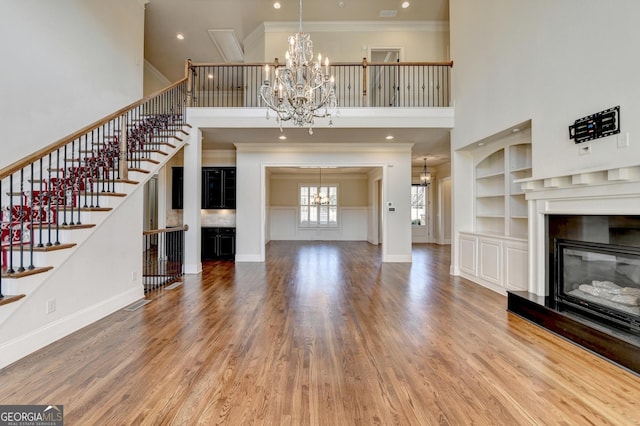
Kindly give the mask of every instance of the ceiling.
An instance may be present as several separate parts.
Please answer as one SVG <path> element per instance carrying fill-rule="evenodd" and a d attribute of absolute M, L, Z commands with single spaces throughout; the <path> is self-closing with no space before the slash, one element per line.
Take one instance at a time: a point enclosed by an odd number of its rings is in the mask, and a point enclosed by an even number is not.
<path fill-rule="evenodd" d="M 145 59 L 172 82 L 184 77 L 184 64 L 186 59 L 191 59 L 195 62 L 218 63 L 225 62 L 208 33 L 213 29 L 233 29 L 240 43 L 264 21 L 298 21 L 299 2 L 295 0 L 280 0 L 282 7 L 277 11 L 273 6 L 274 0 L 149 0 L 145 14 Z M 411 0 L 411 5 L 404 10 L 401 6 L 402 0 L 303 0 L 303 21 L 448 21 L 449 0 Z M 337 123 L 332 129 L 316 129 L 312 137 L 304 129 L 286 129 L 287 142 L 302 142 L 310 139 L 343 140 L 355 143 L 385 142 L 384 137 L 392 134 L 396 142 L 415 143 L 412 156 L 414 165 L 422 165 L 424 156 L 428 157 L 428 166 L 434 166 L 449 162 L 449 131 L 444 129 L 381 129 L 341 129 Z M 279 129 L 211 129 L 204 132 L 206 147 L 212 149 L 224 149 L 232 147 L 234 142 L 275 142 L 280 134 Z M 396 11 L 395 17 L 380 17 L 387 11 Z M 177 40 L 177 33 L 184 34 L 184 40 Z"/>

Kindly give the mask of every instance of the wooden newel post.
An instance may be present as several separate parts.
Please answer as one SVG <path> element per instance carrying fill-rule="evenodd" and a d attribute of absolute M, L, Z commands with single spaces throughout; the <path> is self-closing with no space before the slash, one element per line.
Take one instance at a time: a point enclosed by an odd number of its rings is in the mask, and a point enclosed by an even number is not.
<path fill-rule="evenodd" d="M 192 62 L 189 58 L 185 64 L 185 73 L 187 80 L 187 88 L 186 107 L 193 107 L 193 76 L 194 74 L 192 66 Z"/>
<path fill-rule="evenodd" d="M 128 159 L 127 146 L 127 115 L 126 113 L 120 116 L 120 128 L 119 159 L 120 157 L 119 166 L 119 171 L 120 179 L 124 180 L 128 180 L 128 164 L 127 157 Z"/>
<path fill-rule="evenodd" d="M 364 107 L 368 107 L 367 90 L 367 65 L 368 65 L 366 56 L 365 58 L 364 56 L 362 64 L 363 70 L 363 104 Z"/>

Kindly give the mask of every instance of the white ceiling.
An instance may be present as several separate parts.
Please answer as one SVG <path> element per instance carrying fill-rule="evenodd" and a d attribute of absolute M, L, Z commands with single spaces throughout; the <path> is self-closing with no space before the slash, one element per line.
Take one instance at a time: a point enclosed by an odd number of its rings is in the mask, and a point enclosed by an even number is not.
<path fill-rule="evenodd" d="M 299 2 L 295 0 L 281 0 L 282 7 L 278 10 L 273 8 L 273 0 L 150 0 L 146 6 L 145 19 L 145 59 L 171 81 L 176 81 L 184 76 L 184 64 L 186 59 L 191 59 L 195 62 L 218 63 L 224 62 L 209 33 L 213 29 L 233 29 L 240 43 L 264 21 L 298 21 Z M 410 8 L 402 9 L 402 0 L 303 0 L 303 21 L 448 21 L 449 0 L 411 0 Z M 359 143 L 382 142 L 387 134 L 393 134 L 396 142 L 411 142 L 416 144 L 413 151 L 414 165 L 423 165 L 423 157 L 428 156 L 428 166 L 435 166 L 449 161 L 449 131 L 440 129 L 341 129 L 337 126 L 331 129 L 317 129 L 311 137 L 304 129 L 285 129 L 289 142 L 304 142 L 313 137 L 316 142 L 321 138 L 333 141 L 340 140 Z M 205 142 L 209 148 L 220 149 L 231 147 L 234 142 L 275 142 L 280 134 L 279 129 L 212 129 L 204 132 Z M 381 11 L 396 10 L 396 17 L 381 18 Z M 184 34 L 184 41 L 176 38 L 176 33 Z"/>

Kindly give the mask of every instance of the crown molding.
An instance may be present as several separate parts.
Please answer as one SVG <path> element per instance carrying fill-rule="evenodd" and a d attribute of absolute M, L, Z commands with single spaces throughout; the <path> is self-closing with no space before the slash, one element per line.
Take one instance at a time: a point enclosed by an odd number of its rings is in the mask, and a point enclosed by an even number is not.
<path fill-rule="evenodd" d="M 303 30 L 310 33 L 331 32 L 449 32 L 449 21 L 397 21 L 393 22 L 383 21 L 315 21 L 303 22 Z M 264 29 L 264 33 L 287 32 L 297 32 L 299 28 L 299 23 L 291 21 L 273 21 L 269 22 L 264 22 L 256 31 Z"/>
<path fill-rule="evenodd" d="M 154 66 L 146 59 L 144 59 L 144 69 L 146 70 L 156 77 L 156 78 L 167 86 L 171 85 L 171 81 L 167 78 Z"/>

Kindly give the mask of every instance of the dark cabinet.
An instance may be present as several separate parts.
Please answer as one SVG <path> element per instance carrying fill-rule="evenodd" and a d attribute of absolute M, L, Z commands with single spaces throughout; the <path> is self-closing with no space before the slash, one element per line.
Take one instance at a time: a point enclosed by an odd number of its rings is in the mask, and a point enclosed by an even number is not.
<path fill-rule="evenodd" d="M 172 209 L 183 209 L 183 183 L 184 171 L 183 167 L 172 167 Z"/>
<path fill-rule="evenodd" d="M 202 209 L 236 209 L 236 167 L 207 167 L 202 169 Z"/>
<path fill-rule="evenodd" d="M 236 167 L 206 167 L 202 169 L 202 182 L 201 205 L 202 209 L 236 209 Z M 184 167 L 172 167 L 172 186 L 171 209 L 183 209 L 184 179 Z"/>
<path fill-rule="evenodd" d="M 235 228 L 202 228 L 201 236 L 202 240 L 201 253 L 202 260 L 233 260 L 235 257 Z"/>

